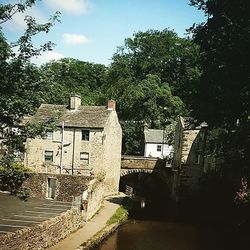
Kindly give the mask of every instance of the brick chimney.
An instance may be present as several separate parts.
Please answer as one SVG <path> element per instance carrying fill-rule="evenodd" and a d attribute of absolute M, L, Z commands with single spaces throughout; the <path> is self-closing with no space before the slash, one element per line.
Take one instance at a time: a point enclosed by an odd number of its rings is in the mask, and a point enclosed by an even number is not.
<path fill-rule="evenodd" d="M 108 110 L 110 110 L 115 111 L 116 109 L 116 101 L 112 100 L 108 100 L 108 107 L 107 105 Z"/>
<path fill-rule="evenodd" d="M 77 95 L 71 95 L 70 98 L 70 110 L 77 110 L 80 105 L 81 107 L 81 96 Z"/>

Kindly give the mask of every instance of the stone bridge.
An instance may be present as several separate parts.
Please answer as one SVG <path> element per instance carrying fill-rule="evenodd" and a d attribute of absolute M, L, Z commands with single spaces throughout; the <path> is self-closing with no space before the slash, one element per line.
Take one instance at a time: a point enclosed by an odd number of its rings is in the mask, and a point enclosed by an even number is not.
<path fill-rule="evenodd" d="M 134 173 L 151 173 L 154 171 L 159 171 L 164 168 L 166 167 L 165 161 L 161 159 L 157 158 L 140 156 L 127 156 L 123 155 L 121 158 L 121 176 L 123 176 Z"/>

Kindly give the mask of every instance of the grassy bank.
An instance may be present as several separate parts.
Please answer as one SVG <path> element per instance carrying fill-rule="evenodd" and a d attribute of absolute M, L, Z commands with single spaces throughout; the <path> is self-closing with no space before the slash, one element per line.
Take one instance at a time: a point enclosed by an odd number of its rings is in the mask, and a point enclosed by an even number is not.
<path fill-rule="evenodd" d="M 97 245 L 99 244 L 112 233 L 121 225 L 127 221 L 128 217 L 128 211 L 129 209 L 132 205 L 132 201 L 129 197 L 124 197 L 120 206 L 110 218 L 106 223 L 106 226 L 101 230 L 97 233 L 90 239 L 86 242 L 81 245 L 81 248 L 77 248 L 80 250 L 88 250 L 93 248 Z"/>

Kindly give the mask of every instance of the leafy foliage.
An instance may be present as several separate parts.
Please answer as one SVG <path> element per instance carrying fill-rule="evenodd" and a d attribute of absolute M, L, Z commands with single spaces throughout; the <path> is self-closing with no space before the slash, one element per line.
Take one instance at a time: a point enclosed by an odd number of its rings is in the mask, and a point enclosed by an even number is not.
<path fill-rule="evenodd" d="M 134 34 L 133 38 L 127 38 L 124 45 L 117 50 L 113 57 L 113 61 L 108 71 L 107 80 L 103 88 L 104 98 L 108 99 L 112 98 L 118 101 L 117 109 L 119 117 L 122 122 L 123 133 L 123 153 L 132 153 L 141 154 L 143 123 L 146 122 L 153 128 L 162 128 L 164 123 L 171 123 L 178 115 L 187 113 L 190 94 L 193 90 L 193 85 L 197 80 L 201 73 L 199 65 L 199 60 L 198 47 L 189 38 L 179 38 L 175 32 L 167 29 L 162 31 L 152 30 L 145 32 L 139 32 Z"/>
<path fill-rule="evenodd" d="M 24 33 L 18 40 L 18 41 L 10 45 L 6 40 L 0 28 L 0 63 L 1 67 L 0 74 L 0 90 L 1 94 L 0 99 L 0 127 L 12 125 L 17 121 L 19 121 L 25 114 L 29 114 L 41 103 L 40 92 L 43 86 L 39 84 L 39 73 L 37 68 L 30 63 L 30 58 L 38 55 L 43 51 L 52 49 L 53 44 L 50 42 L 46 43 L 37 48 L 32 44 L 32 38 L 40 32 L 48 32 L 50 29 L 58 19 L 59 13 L 56 13 L 46 24 L 40 24 L 36 23 L 35 19 L 27 15 L 25 19 L 27 27 Z M 8 21 L 16 12 L 23 12 L 34 4 L 35 1 L 28 0 L 23 3 L 17 4 L 0 5 L 0 22 L 2 23 Z M 12 52 L 13 47 L 17 47 L 18 51 L 16 54 Z"/>
<path fill-rule="evenodd" d="M 31 114 L 40 104 L 42 100 L 40 94 L 44 90 L 44 86 L 40 84 L 40 74 L 38 68 L 30 63 L 30 58 L 34 56 L 38 56 L 41 52 L 52 49 L 53 43 L 49 41 L 37 48 L 32 44 L 32 38 L 42 32 L 48 32 L 57 20 L 58 22 L 59 13 L 57 13 L 46 23 L 42 24 L 38 24 L 32 16 L 25 16 L 27 27 L 23 34 L 15 43 L 8 43 L 2 31 L 2 27 L 0 27 L 0 90 L 1 94 L 0 99 L 0 132 L 2 136 L 6 132 L 6 128 L 16 125 L 20 122 L 24 115 Z M 15 150 L 24 151 L 24 143 L 27 137 L 33 137 L 39 133 L 42 133 L 49 125 L 44 128 L 36 126 L 26 126 L 22 128 L 22 134 L 17 133 L 8 133 L 5 137 L 4 142 L 8 149 L 7 154 L 1 161 L 0 174 L 1 174 L 0 185 L 1 190 L 9 191 L 13 194 L 17 195 L 24 199 L 28 197 L 28 190 L 21 188 L 22 183 L 27 176 L 30 170 L 13 162 L 13 154 Z M 35 0 L 28 0 L 15 4 L 0 5 L 0 24 L 4 23 L 11 19 L 17 12 L 23 12 L 35 4 Z M 13 52 L 13 48 L 17 49 L 16 53 Z"/>
<path fill-rule="evenodd" d="M 40 75 L 41 73 L 40 84 L 46 88 L 41 94 L 44 102 L 59 104 L 67 104 L 70 93 L 76 93 L 82 96 L 82 99 L 85 104 L 96 104 L 99 98 L 100 94 L 100 86 L 104 84 L 107 70 L 105 66 L 100 64 L 95 64 L 81 61 L 74 59 L 69 58 L 65 58 L 60 60 L 48 63 L 44 65 L 40 69 Z"/>
<path fill-rule="evenodd" d="M 0 182 L 0 190 L 4 191 L 8 191 L 12 194 L 14 194 L 20 196 L 20 198 L 26 199 L 28 195 L 28 190 L 24 189 L 21 188 L 23 181 L 27 178 L 29 173 L 31 172 L 30 169 L 26 168 L 21 165 L 17 163 L 11 163 L 9 166 L 9 164 L 0 166 L 0 177 L 1 175 Z"/>
<path fill-rule="evenodd" d="M 134 34 L 133 38 L 126 38 L 124 46 L 120 47 L 114 56 L 109 73 L 108 83 L 115 85 L 115 82 L 119 83 L 120 80 L 130 79 L 130 81 L 139 80 L 144 80 L 149 75 L 157 75 L 162 83 L 168 83 L 174 95 L 179 96 L 184 101 L 189 98 L 189 92 L 192 92 L 193 82 L 200 76 L 199 57 L 199 53 L 198 46 L 189 39 L 187 38 L 181 38 L 173 31 L 166 29 L 162 31 L 152 30 L 144 32 L 138 32 Z"/>
<path fill-rule="evenodd" d="M 233 206 L 228 203 L 223 203 L 226 197 L 228 202 L 232 202 L 234 198 L 239 185 L 242 179 L 249 180 L 250 174 L 250 100 L 250 80 L 249 63 L 250 49 L 249 45 L 250 41 L 250 2 L 245 0 L 236 1 L 232 0 L 190 0 L 191 4 L 204 11 L 207 16 L 207 21 L 196 25 L 189 30 L 193 33 L 193 38 L 200 48 L 202 73 L 201 77 L 195 86 L 196 90 L 193 96 L 194 103 L 192 103 L 193 113 L 198 119 L 207 121 L 210 127 L 215 128 L 220 128 L 223 132 L 219 138 L 221 143 L 220 150 L 224 159 L 224 163 L 217 176 L 208 176 L 207 181 L 203 187 L 204 197 L 209 198 L 209 202 L 219 204 L 220 210 L 228 210 Z M 249 203 L 243 206 L 248 209 L 234 211 L 234 216 L 243 215 L 244 219 L 248 218 L 249 225 Z M 224 211 L 217 211 L 216 213 L 223 216 Z M 244 186 L 240 192 L 245 193 Z M 212 182 L 216 182 L 214 186 Z"/>
<path fill-rule="evenodd" d="M 230 0 L 216 1 L 206 0 L 208 1 L 192 0 L 191 4 L 203 9 L 207 15 L 207 22 L 194 26 L 191 30 L 194 36 L 194 40 L 200 45 L 200 50 L 202 57 L 202 64 L 203 72 L 201 80 L 197 86 L 197 93 L 195 100 L 200 105 L 195 105 L 194 109 L 200 119 L 208 121 L 210 125 L 221 126 L 232 128 L 238 118 L 242 122 L 246 122 L 250 112 L 250 82 L 249 63 L 250 49 L 249 45 L 250 41 L 250 20 L 249 16 L 250 8 L 250 2 L 245 0 L 239 1 Z"/>

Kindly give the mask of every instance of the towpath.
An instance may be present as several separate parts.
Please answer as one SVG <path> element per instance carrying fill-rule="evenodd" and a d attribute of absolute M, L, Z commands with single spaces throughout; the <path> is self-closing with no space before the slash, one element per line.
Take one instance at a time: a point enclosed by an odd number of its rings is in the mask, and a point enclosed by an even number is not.
<path fill-rule="evenodd" d="M 85 224 L 85 226 L 73 233 L 69 236 L 52 247 L 48 249 L 51 250 L 76 250 L 80 245 L 88 240 L 92 237 L 98 232 L 103 229 L 106 225 L 107 220 L 113 215 L 119 206 L 119 202 L 113 202 L 115 201 L 119 201 L 121 198 L 121 196 L 115 196 L 113 197 L 109 197 L 108 199 L 104 200 L 104 204 L 101 210 L 90 220 Z"/>

